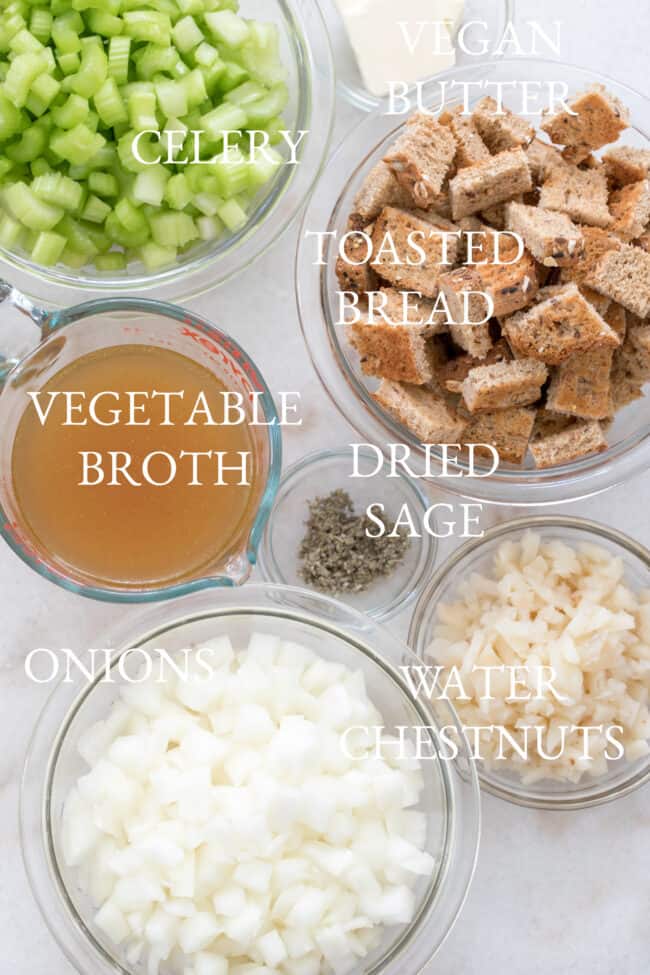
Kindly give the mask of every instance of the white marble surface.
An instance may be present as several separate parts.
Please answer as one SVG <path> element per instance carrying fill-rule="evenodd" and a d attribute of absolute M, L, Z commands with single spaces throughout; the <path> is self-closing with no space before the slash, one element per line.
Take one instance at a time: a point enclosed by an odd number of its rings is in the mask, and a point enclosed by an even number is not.
<path fill-rule="evenodd" d="M 483 798 L 484 829 L 476 879 L 460 921 L 431 967 L 431 975 L 500 975 L 507 971 L 532 975 L 644 975 L 648 970 L 650 887 L 650 793 L 646 790 L 608 807 L 572 814 L 551 814 L 522 810 L 488 797 Z M 21 862 L 17 829 L 19 780 L 26 744 L 47 692 L 24 678 L 23 659 L 36 646 L 71 646 L 82 651 L 121 610 L 79 599 L 39 579 L 3 545 L 0 549 L 0 677 L 4 741 L 0 753 L 0 858 L 3 866 L 0 893 L 1 972 L 13 975 L 70 975 L 72 968 L 58 951 L 31 898 Z M 304 395 L 304 427 L 287 433 L 285 443 L 288 462 L 311 449 L 345 442 L 350 432 L 317 385 L 302 344 L 293 299 L 292 270 L 296 231 L 294 227 L 273 251 L 233 283 L 195 302 L 193 306 L 232 332 L 255 357 L 273 389 L 300 389 Z M 596 69 L 647 92 L 647 43 L 650 39 L 650 5 L 634 0 L 544 0 L 518 0 L 518 17 L 564 21 L 564 60 Z M 649 474 L 598 499 L 562 508 L 609 523 L 650 545 L 647 497 Z M 354 123 L 355 112 L 340 105 L 338 135 Z"/>

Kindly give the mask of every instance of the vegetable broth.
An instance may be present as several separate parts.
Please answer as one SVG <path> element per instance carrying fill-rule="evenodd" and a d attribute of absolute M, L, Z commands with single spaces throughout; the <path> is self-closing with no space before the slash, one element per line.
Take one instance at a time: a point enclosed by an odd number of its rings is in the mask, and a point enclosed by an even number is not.
<path fill-rule="evenodd" d="M 30 400 L 17 428 L 12 457 L 13 486 L 24 526 L 35 549 L 59 566 L 82 575 L 96 585 L 130 588 L 163 586 L 193 578 L 222 566 L 229 555 L 239 551 L 254 517 L 259 474 L 249 422 L 223 426 L 225 385 L 208 369 L 184 355 L 165 349 L 141 345 L 124 345 L 86 354 L 59 371 L 37 392 L 42 416 Z M 71 425 L 63 393 L 75 391 L 75 403 L 82 403 L 79 393 L 85 394 L 84 406 L 74 413 L 76 423 L 87 417 L 87 425 Z M 130 466 L 113 477 L 110 451 L 130 455 Z M 84 486 L 82 451 L 102 456 L 100 468 L 87 470 Z M 99 425 L 88 415 L 88 404 L 99 393 L 95 414 L 104 424 L 115 418 L 114 410 L 122 410 L 116 425 Z M 198 458 L 194 469 L 191 452 L 223 452 L 221 479 L 215 455 Z M 208 424 L 205 408 L 196 411 L 192 425 L 187 424 L 201 395 L 216 425 Z M 143 408 L 130 415 L 128 393 L 136 391 Z M 175 479 L 164 485 L 172 468 L 168 456 L 177 462 Z M 244 475 L 226 468 L 248 464 Z"/>

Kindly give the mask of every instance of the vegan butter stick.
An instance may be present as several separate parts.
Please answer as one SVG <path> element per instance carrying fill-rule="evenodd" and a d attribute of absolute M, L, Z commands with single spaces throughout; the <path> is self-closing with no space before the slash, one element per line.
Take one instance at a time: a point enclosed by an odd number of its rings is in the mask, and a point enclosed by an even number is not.
<path fill-rule="evenodd" d="M 463 15 L 463 0 L 345 0 L 335 0 L 343 20 L 365 86 L 373 95 L 382 96 L 389 92 L 391 82 L 405 82 L 410 84 L 449 68 L 456 63 L 452 39 Z"/>

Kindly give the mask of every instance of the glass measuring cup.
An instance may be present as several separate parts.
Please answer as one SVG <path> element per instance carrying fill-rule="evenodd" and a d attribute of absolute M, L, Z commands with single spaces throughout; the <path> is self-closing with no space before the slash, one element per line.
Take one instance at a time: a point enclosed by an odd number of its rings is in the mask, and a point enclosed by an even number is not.
<path fill-rule="evenodd" d="M 41 575 L 68 590 L 98 600 L 128 603 L 159 601 L 207 588 L 239 585 L 246 581 L 256 561 L 257 550 L 278 488 L 281 466 L 281 432 L 277 412 L 269 389 L 253 361 L 234 340 L 206 320 L 180 307 L 153 300 L 116 297 L 91 301 L 61 310 L 48 311 L 37 306 L 6 282 L 0 280 L 0 303 L 5 301 L 28 316 L 40 329 L 40 341 L 32 351 L 20 359 L 0 359 L 0 533 L 18 556 Z M 72 567 L 33 541 L 23 519 L 12 479 L 12 453 L 15 436 L 25 408 L 24 388 L 41 389 L 54 375 L 81 357 L 113 346 L 146 345 L 176 352 L 208 369 L 229 390 L 242 394 L 246 403 L 256 394 L 257 425 L 248 424 L 258 473 L 244 524 L 225 552 L 215 553 L 215 559 L 195 576 L 167 585 L 100 585 L 82 571 Z"/>

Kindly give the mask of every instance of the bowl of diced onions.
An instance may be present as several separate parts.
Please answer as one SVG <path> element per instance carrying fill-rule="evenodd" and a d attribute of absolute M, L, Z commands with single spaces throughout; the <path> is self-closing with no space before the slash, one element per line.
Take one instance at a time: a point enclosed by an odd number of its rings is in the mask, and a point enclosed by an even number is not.
<path fill-rule="evenodd" d="M 324 160 L 333 116 L 333 71 L 327 36 L 316 4 L 299 4 L 284 0 L 196 0 L 93 3 L 62 0 L 51 10 L 36 2 L 0 13 L 0 259 L 10 266 L 3 272 L 22 290 L 49 303 L 70 304 L 72 291 L 87 293 L 154 291 L 170 299 L 193 296 L 214 286 L 247 266 L 275 240 L 300 208 Z M 318 120 L 311 117 L 317 99 Z"/>
<path fill-rule="evenodd" d="M 463 905 L 476 863 L 480 815 L 478 781 L 462 738 L 454 761 L 439 761 L 437 728 L 459 726 L 448 702 L 431 705 L 410 690 L 402 669 L 419 664 L 408 648 L 368 618 L 324 596 L 280 586 L 254 585 L 215 600 L 203 594 L 148 612 L 100 644 L 112 647 L 109 664 L 90 678 L 73 665 L 52 696 L 37 725 L 26 762 L 21 803 L 22 846 L 28 875 L 42 914 L 63 951 L 81 973 L 141 975 L 325 975 L 332 972 L 377 973 L 419 972 L 441 945 Z"/>
<path fill-rule="evenodd" d="M 435 574 L 419 599 L 412 621 L 408 644 L 427 665 L 439 667 L 440 680 L 469 735 L 482 789 L 516 804 L 543 809 L 570 810 L 601 804 L 628 794 L 650 782 L 650 551 L 612 528 L 578 518 L 538 516 L 503 522 L 457 550 Z"/>

